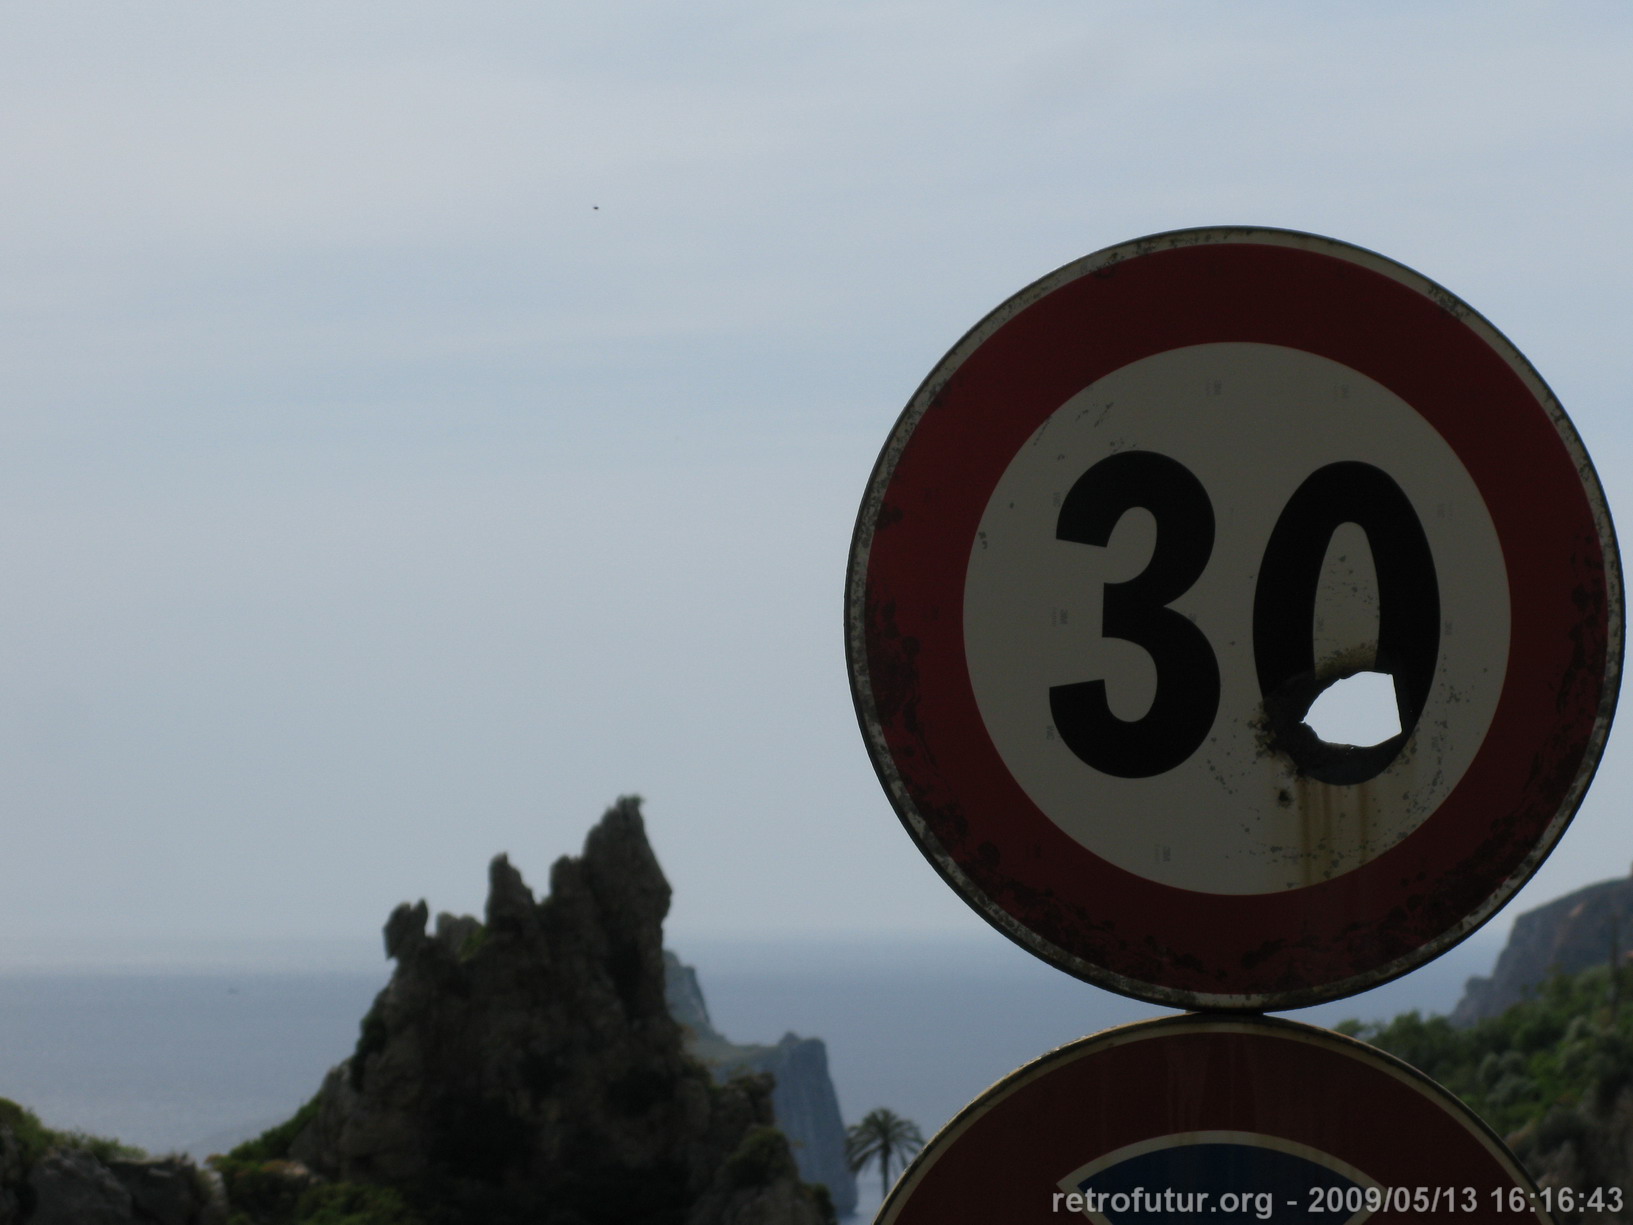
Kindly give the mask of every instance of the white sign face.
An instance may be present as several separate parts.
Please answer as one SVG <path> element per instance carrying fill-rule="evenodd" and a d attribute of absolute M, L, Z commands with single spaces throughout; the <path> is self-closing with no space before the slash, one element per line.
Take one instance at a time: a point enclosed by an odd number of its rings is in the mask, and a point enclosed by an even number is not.
<path fill-rule="evenodd" d="M 846 595 L 848 656 L 860 725 L 880 779 L 908 832 L 946 880 L 995 926 L 1059 968 L 1123 993 L 1188 1008 L 1286 1009 L 1363 990 L 1420 965 L 1477 927 L 1526 881 L 1563 832 L 1596 769 L 1614 709 L 1622 646 L 1621 578 L 1608 511 L 1582 444 L 1541 378 L 1498 331 L 1442 288 L 1385 258 L 1324 238 L 1270 229 L 1163 234 L 1087 256 L 1021 291 L 960 340 L 911 400 L 884 447 L 859 514 Z M 1392 688 L 1394 725 L 1375 743 L 1329 743 L 1310 711 L 1334 684 L 1366 672 Z"/>
<path fill-rule="evenodd" d="M 1048 417 L 1009 463 L 988 502 L 970 558 L 964 593 L 965 646 L 975 699 L 994 745 L 1017 783 L 1045 815 L 1082 846 L 1130 873 L 1174 887 L 1207 893 L 1250 894 L 1295 889 L 1353 870 L 1415 831 L 1459 782 L 1484 738 L 1501 693 L 1509 647 L 1509 589 L 1500 543 L 1480 492 L 1446 441 L 1402 399 L 1363 374 L 1306 351 L 1264 344 L 1218 343 L 1167 351 L 1123 367 L 1079 392 Z M 1394 758 L 1364 783 L 1334 783 L 1306 776 L 1289 755 L 1266 752 L 1264 704 L 1253 649 L 1255 599 L 1267 544 L 1299 487 L 1318 470 L 1347 462 L 1371 465 L 1400 487 L 1427 539 L 1438 591 L 1440 642 L 1427 702 Z M 1197 479 L 1213 510 L 1214 542 L 1194 583 L 1166 605 L 1197 625 L 1218 665 L 1218 706 L 1195 750 L 1169 769 L 1123 778 L 1080 759 L 1054 724 L 1049 695 L 1060 685 L 1101 679 L 1111 715 L 1132 724 L 1148 713 L 1161 680 L 1153 653 L 1131 640 L 1102 634 L 1102 603 L 1107 586 L 1135 579 L 1150 565 L 1160 525 L 1144 505 L 1122 512 L 1103 548 L 1058 537 L 1062 503 L 1075 484 L 1107 457 L 1132 451 L 1168 457 Z M 1372 541 L 1347 519 L 1329 536 L 1313 598 L 1315 672 L 1319 682 L 1378 668 L 1379 588 Z M 1177 520 L 1165 529 L 1181 536 L 1196 527 Z"/>

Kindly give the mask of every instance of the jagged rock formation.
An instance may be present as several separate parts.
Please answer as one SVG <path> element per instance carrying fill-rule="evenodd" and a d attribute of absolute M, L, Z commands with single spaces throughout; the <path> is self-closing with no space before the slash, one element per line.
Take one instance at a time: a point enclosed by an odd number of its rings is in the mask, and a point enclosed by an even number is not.
<path fill-rule="evenodd" d="M 708 1066 L 721 1084 L 746 1071 L 773 1076 L 772 1102 L 777 1125 L 789 1138 L 802 1179 L 826 1186 L 838 1215 L 852 1214 L 857 1202 L 856 1182 L 845 1156 L 845 1130 L 827 1063 L 826 1046 L 821 1040 L 788 1033 L 775 1045 L 735 1044 L 714 1028 L 695 969 L 682 963 L 674 953 L 665 950 L 666 996 L 670 1013 L 686 1031 L 688 1049 Z"/>
<path fill-rule="evenodd" d="M 1633 877 L 1591 885 L 1520 915 L 1490 977 L 1469 978 L 1462 998 L 1448 1019 L 1460 1028 L 1502 1013 L 1556 973 L 1573 974 L 1615 958 L 1620 961 L 1633 944 Z"/>
<path fill-rule="evenodd" d="M 393 1187 L 437 1225 L 820 1225 L 819 1198 L 799 1180 L 785 1140 L 773 1126 L 770 1083 L 751 1077 L 720 1085 L 684 1050 L 682 1031 L 666 1009 L 661 927 L 671 892 L 646 839 L 637 800 L 623 799 L 588 834 L 582 859 L 562 858 L 552 868 L 549 896 L 538 902 L 504 855 L 492 861 L 485 923 L 440 914 L 430 935 L 426 904 L 399 906 L 384 929 L 395 972 L 365 1020 L 355 1054 L 331 1072 L 289 1146 L 289 1156 L 325 1179 Z"/>

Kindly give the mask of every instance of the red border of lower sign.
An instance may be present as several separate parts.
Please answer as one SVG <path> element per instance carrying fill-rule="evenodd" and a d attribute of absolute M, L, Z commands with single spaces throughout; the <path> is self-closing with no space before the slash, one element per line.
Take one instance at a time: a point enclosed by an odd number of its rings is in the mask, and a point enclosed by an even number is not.
<path fill-rule="evenodd" d="M 1384 1209 L 1366 1218 L 1380 1225 L 1428 1220 L 1542 1222 L 1551 1219 L 1537 1206 L 1516 1213 L 1507 1207 L 1511 1189 L 1535 1196 L 1537 1188 L 1497 1137 L 1462 1103 L 1411 1067 L 1365 1044 L 1325 1030 L 1276 1019 L 1190 1015 L 1132 1024 L 1081 1039 L 1018 1070 L 971 1103 L 933 1139 L 893 1189 L 876 1219 L 883 1225 L 980 1221 L 1014 1225 L 1082 1219 L 1082 1214 L 1054 1210 L 1058 1181 L 1088 1162 L 1138 1142 L 1202 1131 L 1242 1131 L 1294 1142 L 1346 1162 L 1392 1190 L 1426 1188 L 1435 1211 Z M 1503 1194 L 1503 1211 L 1494 1208 L 1492 1191 Z M 1271 1217 L 1285 1215 L 1279 1202 Z"/>
<path fill-rule="evenodd" d="M 896 454 L 857 542 L 868 550 L 860 613 L 868 700 L 888 761 L 874 760 L 894 796 L 924 851 L 976 908 L 1063 969 L 1133 995 L 1192 1006 L 1288 1007 L 1357 990 L 1412 967 L 1483 922 L 1529 874 L 1569 820 L 1602 747 L 1619 659 L 1619 580 L 1607 518 L 1596 517 L 1591 469 L 1558 409 L 1540 400 L 1511 360 L 1466 321 L 1470 312 L 1366 265 L 1319 250 L 1259 242 L 1204 242 L 1149 251 L 1064 280 L 997 325 L 959 361 L 956 349 L 920 395 L 929 399 Z M 1237 896 L 1191 892 L 1134 876 L 1083 848 L 1040 812 L 1010 775 L 981 722 L 964 658 L 962 598 L 969 551 L 989 495 L 1011 458 L 1048 414 L 1094 380 L 1153 353 L 1213 342 L 1255 342 L 1300 348 L 1356 369 L 1400 396 L 1438 430 L 1466 466 L 1490 511 L 1510 575 L 1512 638 L 1506 678 L 1489 733 L 1459 785 L 1413 835 L 1360 868 L 1330 881 L 1276 894 Z"/>

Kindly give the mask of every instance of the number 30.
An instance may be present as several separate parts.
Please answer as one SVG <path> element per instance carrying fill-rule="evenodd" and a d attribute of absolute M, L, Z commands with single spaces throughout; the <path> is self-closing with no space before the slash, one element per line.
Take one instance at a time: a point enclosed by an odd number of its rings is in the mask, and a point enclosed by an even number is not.
<path fill-rule="evenodd" d="M 1254 596 L 1253 645 L 1257 677 L 1273 732 L 1303 772 L 1337 785 L 1363 782 L 1386 769 L 1417 722 L 1432 684 L 1439 651 L 1440 614 L 1437 578 L 1427 538 L 1408 498 L 1393 479 L 1372 464 L 1345 461 L 1318 468 L 1297 488 L 1277 520 L 1263 554 Z M 1140 506 L 1156 519 L 1156 542 L 1148 566 L 1132 579 L 1104 585 L 1102 634 L 1136 643 L 1149 654 L 1157 670 L 1156 692 L 1146 715 L 1128 722 L 1110 711 L 1103 679 L 1050 687 L 1050 706 L 1057 733 L 1074 754 L 1097 771 L 1124 778 L 1150 777 L 1173 769 L 1193 755 L 1211 731 L 1220 702 L 1220 674 L 1215 653 L 1203 629 L 1170 606 L 1201 577 L 1213 550 L 1215 523 L 1211 502 L 1196 476 L 1174 459 L 1154 452 L 1128 451 L 1101 460 L 1077 479 L 1061 505 L 1055 535 L 1065 541 L 1104 547 L 1123 513 Z M 1394 676 L 1401 732 L 1376 746 L 1353 748 L 1325 745 L 1301 721 L 1321 687 L 1314 656 L 1315 604 L 1323 563 L 1334 531 L 1345 522 L 1364 530 L 1373 556 L 1380 604 L 1377 668 Z"/>

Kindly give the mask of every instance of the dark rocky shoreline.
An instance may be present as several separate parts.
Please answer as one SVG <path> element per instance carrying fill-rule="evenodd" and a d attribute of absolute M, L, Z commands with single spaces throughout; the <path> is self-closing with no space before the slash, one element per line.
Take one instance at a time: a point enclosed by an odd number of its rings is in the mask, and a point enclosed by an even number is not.
<path fill-rule="evenodd" d="M 25 1110 L 0 1116 L 0 1225 L 541 1225 L 818 1225 L 834 1216 L 827 1189 L 803 1182 L 786 1138 L 774 1123 L 772 1077 L 754 1073 L 718 1080 L 687 1048 L 687 1033 L 666 1006 L 662 926 L 671 892 L 646 838 L 638 800 L 626 797 L 589 832 L 582 857 L 558 859 L 551 871 L 549 896 L 537 900 L 505 855 L 493 860 L 484 919 L 439 915 L 431 932 L 426 903 L 399 905 L 384 930 L 395 973 L 363 1021 L 355 1052 L 327 1075 L 313 1100 L 288 1122 L 202 1168 L 185 1159 L 139 1160 L 44 1132 Z"/>

